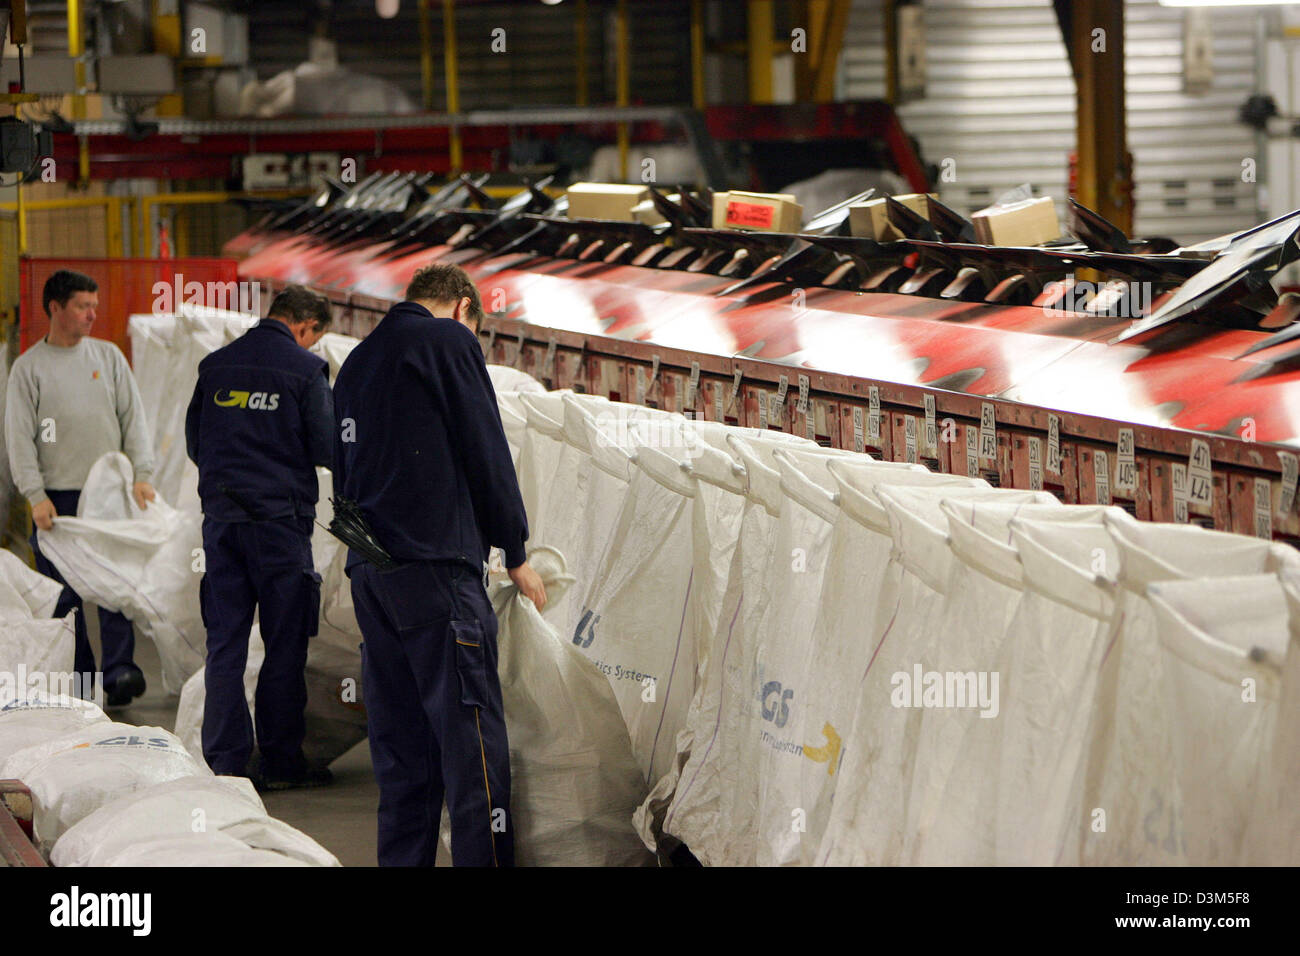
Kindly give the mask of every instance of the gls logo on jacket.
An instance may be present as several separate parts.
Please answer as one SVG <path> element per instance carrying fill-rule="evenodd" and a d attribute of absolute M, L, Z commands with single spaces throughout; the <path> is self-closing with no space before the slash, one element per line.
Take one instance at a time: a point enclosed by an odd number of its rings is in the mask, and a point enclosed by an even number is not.
<path fill-rule="evenodd" d="M 221 389 L 214 392 L 214 402 L 217 406 L 226 407 L 235 407 L 269 411 L 274 410 L 278 407 L 279 393 L 253 392 L 230 389 L 226 391 L 226 398 L 222 397 Z"/>

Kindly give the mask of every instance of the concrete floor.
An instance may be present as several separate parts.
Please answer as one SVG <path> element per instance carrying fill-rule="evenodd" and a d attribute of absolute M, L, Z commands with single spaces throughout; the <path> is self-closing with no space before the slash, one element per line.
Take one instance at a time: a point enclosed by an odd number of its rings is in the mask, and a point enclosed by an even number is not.
<path fill-rule="evenodd" d="M 376 817 L 378 790 L 373 774 L 368 742 L 363 741 L 330 765 L 335 781 L 330 787 L 264 794 L 263 799 L 269 813 L 309 835 L 335 855 L 344 866 L 376 866 Z M 158 726 L 170 731 L 174 728 L 179 697 L 163 692 L 160 659 L 151 640 L 137 637 L 135 658 L 148 680 L 146 693 L 127 707 L 111 709 L 109 714 L 113 719 L 143 726 Z M 91 608 L 88 618 L 92 646 L 100 660 L 97 613 Z M 438 866 L 450 865 L 445 850 L 439 855 Z"/>

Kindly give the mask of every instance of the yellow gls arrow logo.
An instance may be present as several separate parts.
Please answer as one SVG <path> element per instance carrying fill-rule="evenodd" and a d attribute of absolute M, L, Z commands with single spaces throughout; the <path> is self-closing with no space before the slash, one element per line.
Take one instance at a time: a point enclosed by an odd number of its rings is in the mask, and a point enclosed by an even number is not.
<path fill-rule="evenodd" d="M 802 754 L 815 762 L 828 762 L 828 775 L 833 776 L 838 763 L 838 759 L 842 746 L 842 740 L 832 725 L 828 722 L 824 724 L 823 732 L 827 740 L 826 747 L 811 747 L 805 744 Z"/>
<path fill-rule="evenodd" d="M 214 393 L 214 403 L 219 406 L 226 407 L 236 406 L 242 408 L 247 406 L 250 393 L 248 391 L 228 390 L 228 398 L 223 400 L 220 396 L 220 391 Z"/>

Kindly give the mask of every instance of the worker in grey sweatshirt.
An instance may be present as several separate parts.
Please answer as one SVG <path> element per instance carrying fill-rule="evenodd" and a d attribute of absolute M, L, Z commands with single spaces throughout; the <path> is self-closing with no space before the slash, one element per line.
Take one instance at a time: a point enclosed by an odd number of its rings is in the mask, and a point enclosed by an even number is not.
<path fill-rule="evenodd" d="M 31 504 L 34 526 L 48 531 L 60 515 L 76 516 L 82 487 L 94 462 L 107 452 L 124 452 L 134 467 L 133 498 L 142 510 L 156 497 L 150 482 L 153 465 L 153 454 L 139 390 L 123 353 L 112 342 L 88 337 L 98 308 L 97 283 L 87 275 L 61 269 L 46 280 L 42 300 L 51 325 L 48 335 L 14 360 L 6 393 L 5 434 L 13 481 Z M 104 688 L 109 706 L 123 706 L 145 691 L 145 677 L 133 661 L 134 637 L 131 623 L 123 615 L 100 609 Z M 65 583 L 54 616 L 77 609 L 75 671 L 83 674 L 96 672 L 94 656 L 89 644 L 81 599 L 70 588 L 40 550 L 35 529 L 31 538 L 39 572 Z"/>

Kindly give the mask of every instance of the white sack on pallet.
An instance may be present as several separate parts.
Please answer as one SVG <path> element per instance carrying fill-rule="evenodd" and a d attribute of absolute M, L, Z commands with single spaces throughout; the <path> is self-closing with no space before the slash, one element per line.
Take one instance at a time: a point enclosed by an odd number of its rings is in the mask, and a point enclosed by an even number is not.
<path fill-rule="evenodd" d="M 1081 823 L 1070 846 L 1077 846 L 1082 863 L 1100 865 L 1177 865 L 1188 862 L 1181 832 L 1182 798 L 1175 776 L 1173 719 L 1165 695 L 1150 692 L 1164 681 L 1165 652 L 1161 649 L 1147 589 L 1158 582 L 1276 572 L 1283 565 L 1295 567 L 1296 555 L 1266 541 L 1188 526 L 1140 523 L 1123 517 L 1107 520 L 1119 551 L 1120 631 L 1100 673 L 1088 754 L 1089 773 L 1083 793 L 1086 807 L 1107 809 L 1107 830 L 1104 838 Z"/>
<path fill-rule="evenodd" d="M 33 694 L 0 703 L 0 763 L 21 750 L 73 733 L 79 732 L 92 724 L 107 722 L 108 718 L 100 708 L 92 702 L 60 694 Z"/>
<path fill-rule="evenodd" d="M 631 825 L 632 813 L 647 790 L 612 689 L 604 674 L 553 628 L 511 582 L 494 583 L 489 596 L 498 618 L 499 672 L 509 734 L 516 863 L 523 866 L 612 866 L 645 865 L 653 862 Z M 529 551 L 529 561 L 541 577 L 549 595 L 560 595 L 574 583 L 561 554 L 548 547 Z M 440 837 L 446 849 L 450 850 L 450 822 L 444 805 Z"/>
<path fill-rule="evenodd" d="M 184 513 L 169 505 L 161 494 L 141 512 L 131 498 L 132 470 L 129 460 L 120 453 L 108 453 L 93 465 L 83 490 L 77 517 L 59 517 L 51 531 L 38 531 L 39 546 L 77 594 L 103 608 L 123 613 L 157 646 L 162 663 L 164 687 L 171 693 L 179 692 L 185 680 L 204 663 L 206 637 L 199 606 L 200 565 L 196 563 L 202 547 L 201 520 L 197 514 Z"/>
<path fill-rule="evenodd" d="M 1174 775 L 1181 801 L 1177 836 L 1187 864 L 1194 866 L 1235 865 L 1241 858 L 1261 766 L 1267 762 L 1277 719 L 1281 668 L 1289 642 L 1287 602 L 1276 574 L 1151 583 L 1147 595 L 1155 613 L 1163 660 L 1163 681 L 1172 738 Z"/>
<path fill-rule="evenodd" d="M 0 763 L 0 778 L 19 778 L 30 788 L 33 797 L 35 837 L 46 854 L 69 828 L 99 808 L 129 794 L 155 784 L 182 777 L 211 775 L 210 771 L 187 752 L 179 739 L 163 728 L 115 723 L 98 723 L 17 751 Z"/>
<path fill-rule="evenodd" d="M 121 858 L 136 859 L 139 845 L 162 839 L 176 840 L 175 847 L 184 846 L 184 837 L 192 838 L 192 853 L 200 859 L 208 845 L 201 837 L 208 833 L 220 833 L 254 849 L 275 852 L 290 860 L 317 866 L 339 866 L 336 858 L 308 836 L 269 815 L 247 777 L 182 777 L 144 788 L 97 809 L 67 830 L 55 845 L 50 861 L 56 866 L 119 866 Z"/>
<path fill-rule="evenodd" d="M 204 832 L 153 838 L 122 849 L 111 861 L 101 864 L 122 867 L 211 867 L 234 868 L 259 867 L 304 867 L 312 864 L 272 850 L 256 849 L 226 831 Z"/>

